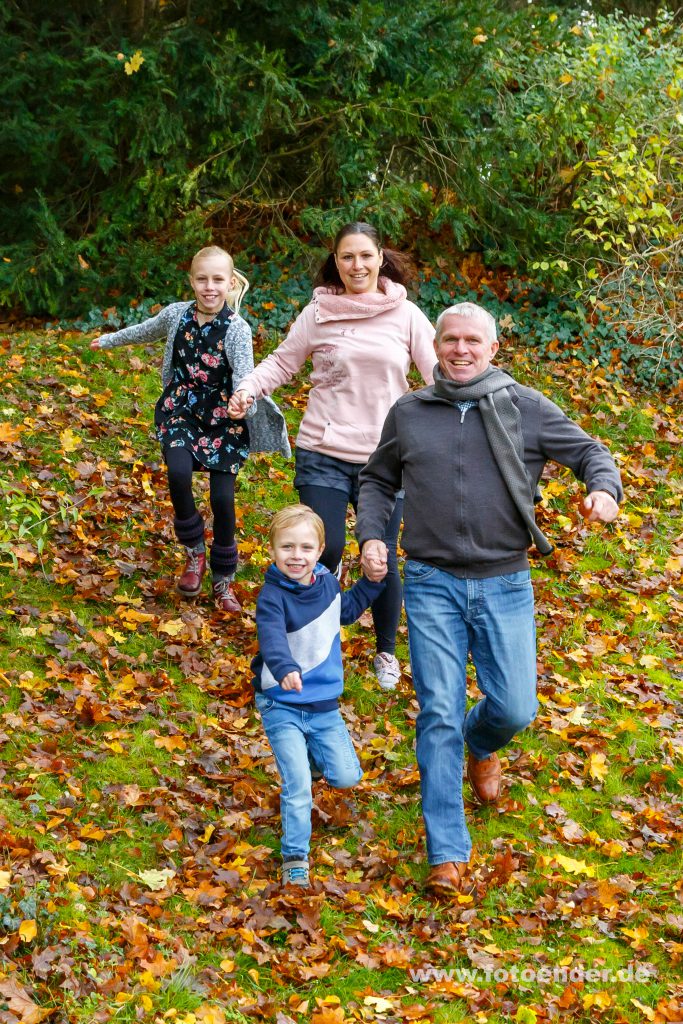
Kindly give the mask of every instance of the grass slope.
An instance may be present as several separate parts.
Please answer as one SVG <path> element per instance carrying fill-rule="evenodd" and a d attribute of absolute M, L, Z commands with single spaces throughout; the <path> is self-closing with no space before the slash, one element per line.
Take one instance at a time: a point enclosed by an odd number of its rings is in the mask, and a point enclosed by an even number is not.
<path fill-rule="evenodd" d="M 681 535 L 680 413 L 661 396 L 635 394 L 572 362 L 554 364 L 552 375 L 512 358 L 513 371 L 551 395 L 591 432 L 609 442 L 623 470 L 627 497 L 620 523 L 604 530 L 587 526 L 578 514 L 578 489 L 567 473 L 554 471 L 546 484 L 540 523 L 558 544 L 555 554 L 534 567 L 538 610 L 540 715 L 534 725 L 505 749 L 505 796 L 497 809 L 467 808 L 474 841 L 474 894 L 432 904 L 421 891 L 426 869 L 413 741 L 416 706 L 407 669 L 397 693 L 381 693 L 373 678 L 367 621 L 345 631 L 347 686 L 344 711 L 365 769 L 365 779 L 351 795 L 315 786 L 312 893 L 283 893 L 277 884 L 278 790 L 272 759 L 251 703 L 248 664 L 255 650 L 254 603 L 267 558 L 263 540 L 272 510 L 295 499 L 291 465 L 269 456 L 251 460 L 239 478 L 238 523 L 242 561 L 237 589 L 246 609 L 241 620 L 221 617 L 204 597 L 185 604 L 172 588 L 182 560 L 172 535 L 170 507 L 150 425 L 161 348 L 91 354 L 82 334 L 15 333 L 1 349 L 0 452 L 3 458 L 0 529 L 2 616 L 0 761 L 0 1023 L 130 1021 L 218 1024 L 256 1019 L 336 1024 L 353 1021 L 489 1022 L 554 1020 L 627 1022 L 683 1020 L 681 871 L 683 730 L 680 712 Z M 304 378 L 278 396 L 293 429 L 306 402 Z M 404 626 L 398 654 L 408 663 Z"/>

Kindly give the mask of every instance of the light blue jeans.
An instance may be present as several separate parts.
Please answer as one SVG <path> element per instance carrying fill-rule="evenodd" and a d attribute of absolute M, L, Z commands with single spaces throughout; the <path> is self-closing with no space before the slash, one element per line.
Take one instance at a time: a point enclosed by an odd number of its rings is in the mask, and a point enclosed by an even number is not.
<path fill-rule="evenodd" d="M 339 789 L 350 788 L 360 780 L 363 774 L 345 723 L 338 709 L 327 712 L 314 713 L 274 700 L 263 694 L 256 692 L 255 700 L 276 761 L 282 784 L 280 801 L 282 828 L 281 850 L 283 861 L 306 860 L 309 852 L 312 804 L 310 758 L 323 774 L 329 785 Z"/>
<path fill-rule="evenodd" d="M 529 570 L 483 579 L 460 579 L 436 567 L 409 559 L 404 569 L 404 592 L 413 680 L 420 711 L 416 723 L 416 745 L 429 864 L 469 861 L 471 843 L 465 820 L 462 781 L 465 742 L 475 758 L 483 759 L 499 749 L 534 719 L 537 710 L 535 630 L 532 587 Z M 468 651 L 475 666 L 478 686 L 484 696 L 466 715 L 466 668 Z"/>

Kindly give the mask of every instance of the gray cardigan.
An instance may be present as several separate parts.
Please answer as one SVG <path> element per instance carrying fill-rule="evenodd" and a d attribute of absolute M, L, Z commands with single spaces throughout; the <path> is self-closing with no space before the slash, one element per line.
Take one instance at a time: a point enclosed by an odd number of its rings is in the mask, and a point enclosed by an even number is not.
<path fill-rule="evenodd" d="M 410 558 L 435 566 L 462 578 L 485 578 L 528 569 L 529 532 L 508 491 L 489 444 L 480 412 L 476 406 L 464 413 L 452 403 L 435 395 L 433 386 L 403 396 L 393 406 L 385 421 L 379 445 L 361 472 L 356 531 L 360 547 L 369 539 L 381 539 L 395 502 L 395 493 L 402 484 L 405 489 L 402 546 Z M 623 496 L 619 472 L 607 448 L 586 433 L 556 405 L 537 390 L 516 383 L 509 391 L 520 412 L 525 462 L 530 481 L 536 486 L 548 459 L 570 468 L 590 491 L 605 490 L 619 502 Z"/>
<path fill-rule="evenodd" d="M 182 315 L 192 303 L 187 301 L 173 303 L 165 307 L 155 316 L 141 323 L 130 326 L 100 338 L 100 346 L 107 349 L 129 344 L 145 344 L 166 338 L 161 375 L 164 389 L 171 381 L 174 340 Z M 289 458 L 291 453 L 285 420 L 277 405 L 269 398 L 263 398 L 251 406 L 247 414 L 250 440 L 250 450 L 254 452 L 277 451 Z M 238 389 L 239 383 L 254 369 L 251 327 L 236 313 L 231 320 L 224 341 L 226 361 L 232 370 L 234 391 Z"/>

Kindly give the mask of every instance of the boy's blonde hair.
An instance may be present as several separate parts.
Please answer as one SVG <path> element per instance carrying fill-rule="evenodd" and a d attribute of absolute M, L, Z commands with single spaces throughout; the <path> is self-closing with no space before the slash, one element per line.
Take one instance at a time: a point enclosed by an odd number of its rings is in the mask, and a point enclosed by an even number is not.
<path fill-rule="evenodd" d="M 308 506 L 301 504 L 296 504 L 280 509 L 272 519 L 269 534 L 269 542 L 272 547 L 278 533 L 304 522 L 312 526 L 316 534 L 319 545 L 323 548 L 325 541 L 324 525 L 321 517 Z"/>
<path fill-rule="evenodd" d="M 240 303 L 249 288 L 248 280 L 235 266 L 232 258 L 228 252 L 215 244 L 201 249 L 193 256 L 190 269 L 190 278 L 193 274 L 196 262 L 201 259 L 221 256 L 226 258 L 230 266 L 230 273 L 235 277 L 235 287 L 228 292 L 227 299 L 228 304 L 235 312 L 239 312 Z"/>

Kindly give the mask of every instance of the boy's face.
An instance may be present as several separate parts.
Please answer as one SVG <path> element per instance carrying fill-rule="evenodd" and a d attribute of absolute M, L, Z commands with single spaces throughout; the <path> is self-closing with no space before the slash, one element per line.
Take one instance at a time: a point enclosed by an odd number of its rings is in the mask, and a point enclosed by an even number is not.
<path fill-rule="evenodd" d="M 223 308 L 229 291 L 234 287 L 233 263 L 224 256 L 216 255 L 201 258 L 195 261 L 190 276 L 190 282 L 200 307 L 204 311 L 208 313 L 218 313 Z"/>
<path fill-rule="evenodd" d="M 323 548 L 319 543 L 317 534 L 313 526 L 309 523 L 303 521 L 292 526 L 278 531 L 274 538 L 269 550 L 277 568 L 287 577 L 302 584 L 309 584 L 314 567 L 322 552 Z"/>

